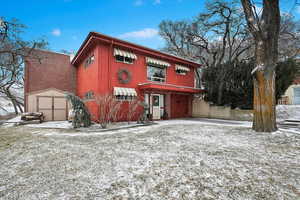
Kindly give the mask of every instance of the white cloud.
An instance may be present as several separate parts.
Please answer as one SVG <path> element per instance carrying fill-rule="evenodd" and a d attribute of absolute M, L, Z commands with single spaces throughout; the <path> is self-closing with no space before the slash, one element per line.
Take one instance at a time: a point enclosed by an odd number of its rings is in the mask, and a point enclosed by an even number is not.
<path fill-rule="evenodd" d="M 143 1 L 141 0 L 135 0 L 134 4 L 135 6 L 139 6 L 143 5 Z"/>
<path fill-rule="evenodd" d="M 152 38 L 156 36 L 158 36 L 158 30 L 150 28 L 146 28 L 138 31 L 128 32 L 120 35 L 119 37 L 122 38 L 128 38 L 141 39 L 145 39 Z"/>
<path fill-rule="evenodd" d="M 51 33 L 52 35 L 57 36 L 57 37 L 61 35 L 61 30 L 59 29 L 53 29 Z"/>
<path fill-rule="evenodd" d="M 161 0 L 154 0 L 154 5 L 160 4 L 161 2 Z"/>

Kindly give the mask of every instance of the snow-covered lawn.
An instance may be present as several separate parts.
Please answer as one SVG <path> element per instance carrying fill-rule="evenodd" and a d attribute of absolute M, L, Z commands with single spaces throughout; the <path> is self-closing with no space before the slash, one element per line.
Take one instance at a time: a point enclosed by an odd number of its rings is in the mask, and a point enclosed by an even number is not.
<path fill-rule="evenodd" d="M 189 120 L 174 120 L 161 122 L 157 125 L 106 132 L 77 132 L 70 130 L 66 130 L 24 127 L 0 128 L 0 199 L 156 199 L 223 199 L 300 199 L 300 135 L 281 131 L 272 134 L 266 133 L 255 133 L 246 126 L 217 125 Z"/>

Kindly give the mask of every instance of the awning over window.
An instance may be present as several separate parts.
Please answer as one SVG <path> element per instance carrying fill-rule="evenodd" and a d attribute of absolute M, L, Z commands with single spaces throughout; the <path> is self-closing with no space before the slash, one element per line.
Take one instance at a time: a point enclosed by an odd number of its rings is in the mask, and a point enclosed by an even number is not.
<path fill-rule="evenodd" d="M 114 51 L 114 56 L 118 55 L 119 56 L 127 57 L 133 59 L 137 59 L 137 56 L 133 53 L 125 51 L 115 48 Z"/>
<path fill-rule="evenodd" d="M 180 65 L 175 65 L 175 69 L 178 70 L 186 71 L 187 72 L 191 70 L 188 68 L 188 67 Z"/>
<path fill-rule="evenodd" d="M 135 89 L 133 88 L 128 88 L 118 87 L 114 87 L 114 95 L 118 96 L 116 95 L 131 96 L 137 96 L 137 93 Z"/>
<path fill-rule="evenodd" d="M 146 62 L 149 64 L 159 65 L 165 67 L 169 67 L 170 65 L 170 63 L 160 60 L 148 57 L 146 57 Z"/>

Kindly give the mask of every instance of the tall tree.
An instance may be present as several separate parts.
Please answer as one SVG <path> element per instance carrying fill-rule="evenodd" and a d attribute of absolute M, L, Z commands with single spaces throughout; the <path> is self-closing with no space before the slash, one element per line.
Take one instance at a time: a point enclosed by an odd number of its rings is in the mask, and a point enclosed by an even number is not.
<path fill-rule="evenodd" d="M 250 0 L 241 0 L 248 28 L 253 37 L 255 44 L 255 58 L 256 66 L 252 71 L 254 86 L 254 107 L 253 130 L 261 132 L 272 132 L 277 130 L 276 121 L 276 115 L 275 108 L 276 104 L 275 95 L 275 71 L 278 58 L 278 43 L 280 28 L 280 15 L 279 0 L 263 0 L 263 6 L 261 15 L 255 12 L 255 4 Z"/>
<path fill-rule="evenodd" d="M 44 39 L 31 41 L 26 41 L 22 39 L 21 35 L 26 27 L 14 19 L 9 21 L 4 19 L 0 17 L 0 95 L 11 102 L 14 107 L 16 114 L 23 111 L 23 100 L 22 95 L 19 94 L 23 87 L 24 79 L 23 81 L 24 69 L 24 60 L 29 58 L 32 59 L 36 59 L 40 60 L 42 58 L 34 53 L 34 49 L 43 48 L 47 47 L 47 43 Z"/>
<path fill-rule="evenodd" d="M 243 58 L 247 57 L 247 51 L 251 46 L 251 40 L 245 28 L 245 21 L 240 10 L 238 2 L 234 0 L 230 1 L 220 0 L 214 0 L 212 1 L 207 1 L 205 12 L 201 13 L 192 21 L 162 21 L 160 25 L 160 35 L 166 40 L 166 47 L 162 50 L 187 58 L 198 61 L 208 68 L 211 67 L 213 68 L 221 66 L 222 63 L 226 63 Z M 217 104 L 222 104 L 224 85 L 224 81 L 228 74 L 226 68 L 221 68 L 216 78 L 218 83 L 217 87 L 218 95 Z M 205 86 L 210 95 L 216 89 L 216 84 L 210 85 L 208 81 Z"/>

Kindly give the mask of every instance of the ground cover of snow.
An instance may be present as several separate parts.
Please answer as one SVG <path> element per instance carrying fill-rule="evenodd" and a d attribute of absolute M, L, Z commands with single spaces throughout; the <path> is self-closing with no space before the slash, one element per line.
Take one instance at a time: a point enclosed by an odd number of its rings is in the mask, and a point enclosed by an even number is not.
<path fill-rule="evenodd" d="M 257 133 L 252 131 L 248 125 L 233 124 L 225 123 L 202 122 L 195 120 L 171 120 L 160 122 L 156 125 L 106 132 L 74 132 L 74 130 L 37 128 L 25 126 L 6 128 L 0 128 L 0 199 L 167 199 L 242 199 L 299 199 L 300 183 L 300 135 L 282 130 L 272 133 Z"/>
<path fill-rule="evenodd" d="M 289 119 L 293 119 L 300 120 L 300 105 L 277 105 L 276 108 L 276 115 L 277 121 L 281 121 Z"/>

